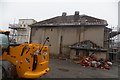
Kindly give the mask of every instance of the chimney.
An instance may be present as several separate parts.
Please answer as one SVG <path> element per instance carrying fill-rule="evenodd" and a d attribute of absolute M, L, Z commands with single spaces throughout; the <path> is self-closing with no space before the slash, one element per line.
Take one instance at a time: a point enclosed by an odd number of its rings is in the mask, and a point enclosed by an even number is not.
<path fill-rule="evenodd" d="M 62 16 L 66 16 L 67 14 L 68 13 L 64 12 L 63 11 Z"/>
<path fill-rule="evenodd" d="M 67 19 L 66 17 L 67 13 L 65 12 L 63 12 L 62 15 L 61 22 L 65 23 Z"/>
<path fill-rule="evenodd" d="M 75 15 L 79 15 L 79 11 L 75 11 Z"/>
<path fill-rule="evenodd" d="M 79 11 L 75 11 L 74 17 L 74 21 L 77 22 L 79 19 Z"/>

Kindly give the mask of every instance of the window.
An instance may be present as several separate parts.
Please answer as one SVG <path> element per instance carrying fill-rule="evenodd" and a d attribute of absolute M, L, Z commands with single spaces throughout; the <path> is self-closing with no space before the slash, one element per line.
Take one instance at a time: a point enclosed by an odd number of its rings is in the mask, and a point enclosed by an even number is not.
<path fill-rule="evenodd" d="M 0 56 L 2 54 L 2 50 L 5 49 L 7 49 L 9 45 L 8 38 L 6 35 L 2 34 L 0 34 Z"/>
<path fill-rule="evenodd" d="M 26 26 L 24 23 L 24 28 Z"/>

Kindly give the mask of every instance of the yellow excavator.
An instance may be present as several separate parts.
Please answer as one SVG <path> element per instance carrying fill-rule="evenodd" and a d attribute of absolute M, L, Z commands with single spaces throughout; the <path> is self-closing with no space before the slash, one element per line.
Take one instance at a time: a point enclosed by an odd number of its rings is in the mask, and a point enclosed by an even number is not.
<path fill-rule="evenodd" d="M 0 65 L 2 69 L 2 79 L 6 79 L 11 78 L 13 79 L 18 78 L 31 79 L 35 79 L 40 77 L 45 74 L 49 71 L 48 62 L 49 64 L 49 51 L 48 46 L 45 46 L 46 41 L 49 41 L 49 37 L 46 38 L 42 46 L 42 44 L 11 44 L 9 40 L 9 33 L 11 32 L 7 31 L 0 30 L 0 61 L 3 63 Z"/>

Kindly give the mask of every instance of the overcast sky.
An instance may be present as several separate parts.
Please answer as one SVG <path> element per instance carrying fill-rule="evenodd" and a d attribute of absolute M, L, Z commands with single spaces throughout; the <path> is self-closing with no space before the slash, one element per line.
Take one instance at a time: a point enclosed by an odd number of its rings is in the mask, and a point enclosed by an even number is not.
<path fill-rule="evenodd" d="M 67 15 L 73 15 L 75 11 L 79 11 L 81 15 L 82 14 L 85 14 L 89 16 L 92 16 L 98 18 L 107 20 L 108 24 L 109 24 L 108 27 L 115 26 L 115 28 L 118 24 L 118 1 L 120 0 L 0 0 L 0 29 L 8 29 L 9 25 L 9 23 L 17 23 L 18 21 L 18 19 L 34 19 L 38 21 L 44 20 L 50 18 L 57 16 L 63 15 L 62 14 L 62 12 L 67 12 Z"/>

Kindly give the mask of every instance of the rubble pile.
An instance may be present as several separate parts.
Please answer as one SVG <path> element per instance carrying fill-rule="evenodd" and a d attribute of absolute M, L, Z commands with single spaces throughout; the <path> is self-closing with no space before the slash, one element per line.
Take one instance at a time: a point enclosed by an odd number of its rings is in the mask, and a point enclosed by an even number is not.
<path fill-rule="evenodd" d="M 81 57 L 83 58 L 76 63 L 80 64 L 85 67 L 93 67 L 102 69 L 106 69 L 109 70 L 110 68 L 111 65 L 112 67 L 112 62 L 111 62 L 108 60 L 103 60 L 102 58 L 99 60 L 98 61 L 95 57 L 89 56 L 88 57 L 84 56 L 85 57 Z"/>

